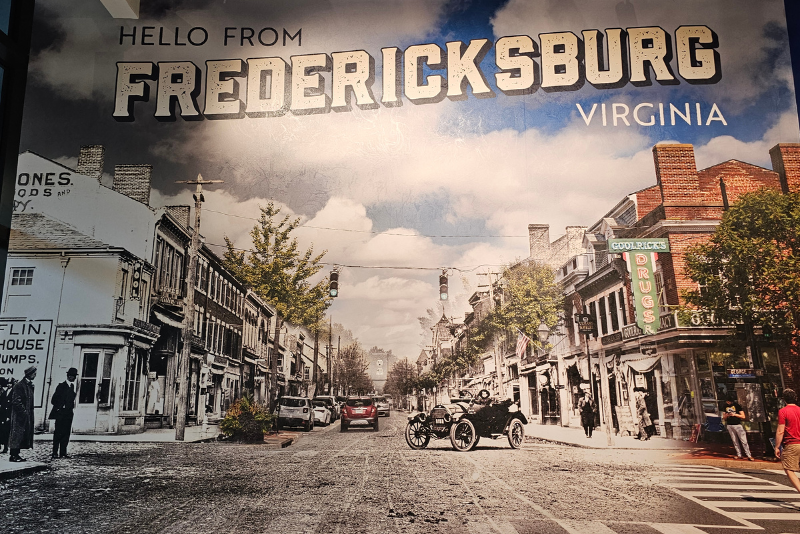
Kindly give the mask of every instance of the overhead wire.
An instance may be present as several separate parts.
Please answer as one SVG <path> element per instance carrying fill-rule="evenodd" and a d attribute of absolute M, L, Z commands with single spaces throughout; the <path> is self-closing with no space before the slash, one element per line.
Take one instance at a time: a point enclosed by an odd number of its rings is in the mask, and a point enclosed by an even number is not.
<path fill-rule="evenodd" d="M 512 235 L 498 234 L 494 235 L 450 234 L 435 235 L 433 234 L 418 234 L 394 232 L 384 232 L 369 230 L 363 230 L 329 227 L 310 225 L 300 225 L 294 229 L 301 229 L 306 228 L 311 229 L 357 233 L 365 233 L 375 235 L 384 235 L 408 237 L 448 238 L 528 238 L 528 235 Z M 204 211 L 225 215 L 231 217 L 258 221 L 261 219 L 252 217 L 234 214 L 208 209 L 204 209 Z"/>
<path fill-rule="evenodd" d="M 327 266 L 366 269 L 404 270 L 439 271 L 446 269 L 466 273 L 471 272 L 483 267 L 504 267 L 508 264 L 482 264 L 471 267 L 454 267 L 456 266 L 444 267 L 440 266 L 436 267 L 402 266 L 378 265 L 369 265 L 349 264 L 337 262 L 325 262 L 321 261 L 317 264 Z M 247 249 L 235 247 L 230 247 L 237 252 L 252 252 L 258 252 L 252 249 Z M 208 246 L 213 246 L 227 249 L 228 245 L 206 242 L 204 244 Z"/>

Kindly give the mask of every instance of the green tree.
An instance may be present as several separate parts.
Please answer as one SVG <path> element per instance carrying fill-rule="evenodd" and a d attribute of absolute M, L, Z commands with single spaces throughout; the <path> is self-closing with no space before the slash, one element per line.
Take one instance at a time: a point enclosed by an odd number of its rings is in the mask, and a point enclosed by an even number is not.
<path fill-rule="evenodd" d="M 415 366 L 406 359 L 395 362 L 387 374 L 387 379 L 383 391 L 399 398 L 403 397 L 412 393 L 416 386 L 416 381 L 417 375 Z"/>
<path fill-rule="evenodd" d="M 528 260 L 507 266 L 503 271 L 494 291 L 494 304 L 491 310 L 479 321 L 465 332 L 467 338 L 466 347 L 462 355 L 454 354 L 464 360 L 460 365 L 474 365 L 478 356 L 486 352 L 497 342 L 505 344 L 515 343 L 519 332 L 523 333 L 531 339 L 530 344 L 535 347 L 541 346 L 537 336 L 538 327 L 543 323 L 551 329 L 557 324 L 564 305 L 562 288 L 556 283 L 553 270 L 547 265 Z"/>
<path fill-rule="evenodd" d="M 374 388 L 372 381 L 367 372 L 369 365 L 365 357 L 363 349 L 359 343 L 356 341 L 341 349 L 341 351 L 336 361 L 336 367 L 335 374 L 337 385 L 341 386 L 346 394 L 366 394 L 372 392 Z"/>
<path fill-rule="evenodd" d="M 790 336 L 794 354 L 800 354 L 798 343 L 800 336 L 800 212 L 800 193 L 782 194 L 774 190 L 763 189 L 756 192 L 745 194 L 725 212 L 719 225 L 708 242 L 691 248 L 686 255 L 686 272 L 702 289 L 685 291 L 682 296 L 689 306 L 705 314 L 707 322 L 721 324 L 744 323 L 770 325 L 775 333 Z"/>
<path fill-rule="evenodd" d="M 325 278 L 314 284 L 309 280 L 323 268 L 321 261 L 327 251 L 315 255 L 313 246 L 302 252 L 296 238 L 290 234 L 300 225 L 300 218 L 291 219 L 289 215 L 279 218 L 280 208 L 269 202 L 266 207 L 261 207 L 261 217 L 250 233 L 253 244 L 252 251 L 240 251 L 234 248 L 232 241 L 226 236 L 227 250 L 224 254 L 224 264 L 235 276 L 248 285 L 260 296 L 272 304 L 283 318 L 293 323 L 318 328 L 324 313 L 332 301 L 328 291 L 328 283 Z"/>

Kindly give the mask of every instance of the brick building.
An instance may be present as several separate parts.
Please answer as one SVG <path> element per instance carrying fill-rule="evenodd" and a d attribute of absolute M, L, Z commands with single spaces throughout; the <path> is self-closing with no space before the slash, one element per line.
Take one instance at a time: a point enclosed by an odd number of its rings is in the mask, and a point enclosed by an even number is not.
<path fill-rule="evenodd" d="M 745 428 L 756 433 L 762 420 L 776 424 L 777 397 L 783 387 L 800 387 L 800 362 L 790 354 L 786 342 L 765 339 L 757 328 L 756 343 L 764 364 L 763 377 L 735 377 L 731 370 L 751 367 L 744 342 L 737 341 L 728 327 L 709 327 L 695 317 L 683 322 L 677 312 L 683 290 L 697 288 L 685 273 L 685 255 L 688 248 L 707 241 L 718 225 L 725 207 L 736 202 L 741 195 L 764 187 L 784 191 L 800 191 L 800 144 L 778 144 L 770 150 L 773 171 L 734 159 L 697 171 L 692 144 L 666 144 L 653 147 L 656 184 L 628 195 L 583 233 L 582 250 L 556 267 L 556 279 L 563 284 L 567 303 L 561 328 L 550 338 L 550 353 L 521 361 L 523 410 L 539 421 L 578 426 L 577 401 L 585 390 L 609 400 L 611 413 L 601 409 L 603 422 L 608 421 L 620 432 L 637 430 L 633 394 L 635 388 L 647 390 L 647 407 L 661 436 L 688 439 L 694 426 L 718 415 L 724 399 L 733 394 L 749 413 Z M 636 322 L 627 264 L 621 254 L 609 254 L 607 243 L 610 238 L 667 238 L 671 252 L 659 254 L 655 265 L 655 279 L 660 319 L 658 333 L 644 337 Z M 597 326 L 596 335 L 580 336 L 572 318 L 577 313 L 591 314 Z M 549 264 L 553 260 L 548 248 L 540 245 L 532 249 L 532 259 Z M 608 379 L 605 384 L 601 379 L 600 365 L 606 366 Z M 760 389 L 764 392 L 765 405 L 760 404 Z"/>

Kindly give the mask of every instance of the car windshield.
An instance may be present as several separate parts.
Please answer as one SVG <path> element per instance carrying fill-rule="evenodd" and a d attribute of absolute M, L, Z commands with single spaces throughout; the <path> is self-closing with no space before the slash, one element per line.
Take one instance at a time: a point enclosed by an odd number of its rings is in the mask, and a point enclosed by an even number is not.
<path fill-rule="evenodd" d="M 306 407 L 307 399 L 297 398 L 283 398 L 279 400 L 281 406 L 290 407 Z"/>
<path fill-rule="evenodd" d="M 316 398 L 318 399 L 313 399 L 313 401 L 315 404 L 316 406 L 316 403 L 323 403 L 327 405 L 332 405 L 333 403 L 334 402 L 330 399 L 322 398 Z"/>
<path fill-rule="evenodd" d="M 387 403 L 387 402 L 386 398 L 382 397 L 379 397 L 375 399 L 376 403 Z"/>
<path fill-rule="evenodd" d="M 313 403 L 314 407 L 318 407 L 327 408 L 327 406 L 325 402 L 321 401 L 313 401 Z"/>
<path fill-rule="evenodd" d="M 372 400 L 370 399 L 347 399 L 347 406 L 352 407 L 357 407 L 372 406 Z"/>

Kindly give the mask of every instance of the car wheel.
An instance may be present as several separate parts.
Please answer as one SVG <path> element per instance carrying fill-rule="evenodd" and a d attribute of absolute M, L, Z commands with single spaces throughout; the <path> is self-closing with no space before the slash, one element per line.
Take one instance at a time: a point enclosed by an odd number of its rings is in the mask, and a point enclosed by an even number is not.
<path fill-rule="evenodd" d="M 379 431 L 379 419 L 377 416 L 373 425 L 373 431 Z"/>
<path fill-rule="evenodd" d="M 415 420 L 408 423 L 405 432 L 405 439 L 410 448 L 417 450 L 424 449 L 429 443 L 430 439 L 430 435 L 426 426 L 419 421 Z"/>
<path fill-rule="evenodd" d="M 456 451 L 463 452 L 469 451 L 472 447 L 474 442 L 477 438 L 475 428 L 472 422 L 468 419 L 462 419 L 451 425 L 450 436 L 451 444 Z"/>
<path fill-rule="evenodd" d="M 477 448 L 480 438 L 480 436 L 476 436 L 476 437 L 470 449 L 470 450 L 474 450 Z"/>
<path fill-rule="evenodd" d="M 342 421 L 340 428 L 340 432 L 344 432 L 347 431 L 349 425 L 344 421 Z"/>
<path fill-rule="evenodd" d="M 524 427 L 522 423 L 519 419 L 514 419 L 510 424 L 507 435 L 510 446 L 515 449 L 519 449 L 524 440 Z"/>
<path fill-rule="evenodd" d="M 308 432 L 313 428 L 311 422 L 309 421 L 307 421 L 303 423 L 303 430 L 304 432 Z"/>

